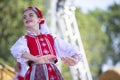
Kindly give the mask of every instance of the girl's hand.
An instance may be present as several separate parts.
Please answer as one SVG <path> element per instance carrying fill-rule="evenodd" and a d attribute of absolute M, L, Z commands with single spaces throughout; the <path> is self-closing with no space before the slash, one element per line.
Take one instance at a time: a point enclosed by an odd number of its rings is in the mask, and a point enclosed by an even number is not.
<path fill-rule="evenodd" d="M 77 64 L 78 62 L 78 60 L 72 57 L 62 57 L 61 60 L 66 64 L 69 66 L 73 66 Z"/>
<path fill-rule="evenodd" d="M 39 64 L 43 64 L 49 62 L 53 62 L 57 59 L 56 56 L 52 55 L 43 55 L 45 56 L 37 57 L 37 62 L 35 63 Z"/>

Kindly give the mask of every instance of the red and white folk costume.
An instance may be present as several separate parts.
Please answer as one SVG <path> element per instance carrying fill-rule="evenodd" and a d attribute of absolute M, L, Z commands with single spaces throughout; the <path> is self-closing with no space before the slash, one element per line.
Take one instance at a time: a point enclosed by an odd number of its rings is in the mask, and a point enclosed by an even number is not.
<path fill-rule="evenodd" d="M 26 36 L 28 46 L 31 54 L 35 56 L 39 56 L 39 57 L 44 55 L 48 55 L 49 54 L 57 56 L 56 55 L 56 54 L 54 46 L 54 41 L 51 35 L 49 34 L 41 34 L 36 36 L 30 35 L 26 35 L 25 38 Z M 55 62 L 56 64 L 57 60 L 53 60 L 49 62 L 48 62 L 45 64 L 35 64 L 31 62 L 30 63 L 30 67 L 28 72 L 27 73 L 26 80 L 35 80 L 33 79 L 37 80 L 41 80 L 41 78 L 44 80 L 63 80 L 61 75 L 56 66 L 55 67 Z"/>
<path fill-rule="evenodd" d="M 58 61 L 56 60 L 52 60 L 43 64 L 35 64 L 34 62 L 30 61 L 27 59 L 21 57 L 24 52 L 27 52 L 33 55 L 33 56 L 37 56 L 40 57 L 46 55 L 50 55 L 48 54 L 55 55 L 57 57 L 70 57 L 74 55 L 79 52 L 77 48 L 77 47 L 62 40 L 58 38 L 54 37 L 48 32 L 47 27 L 43 22 L 41 25 L 41 32 L 40 30 L 41 34 L 40 35 L 36 35 L 36 34 L 29 31 L 27 31 L 27 34 L 19 38 L 16 42 L 11 48 L 10 50 L 11 50 L 12 55 L 16 58 L 18 62 L 23 63 L 27 62 L 27 63 L 31 64 L 28 66 L 30 66 L 26 74 L 26 79 L 24 80 L 63 80 L 63 79 L 59 71 L 55 65 L 55 63 Z"/>
<path fill-rule="evenodd" d="M 50 34 L 43 34 L 35 36 L 31 35 L 28 35 L 20 37 L 18 41 L 13 45 L 11 49 L 11 53 L 12 53 L 14 57 L 16 57 L 18 62 L 25 63 L 23 62 L 28 62 L 29 60 L 22 58 L 21 55 L 26 51 L 30 53 L 35 56 L 41 56 L 49 54 L 52 54 L 58 57 L 68 57 L 72 56 L 76 53 L 78 53 L 77 48 L 74 46 L 70 44 L 69 44 L 62 40 L 57 38 L 53 38 Z M 41 77 L 42 76 L 48 79 L 45 80 L 62 80 L 64 79 L 59 79 L 57 78 L 61 78 L 61 76 L 59 72 L 56 68 L 55 63 L 56 62 L 52 61 L 51 62 L 44 64 L 39 64 L 40 65 L 42 66 L 37 67 L 35 71 L 35 68 L 38 64 L 36 65 L 36 63 L 34 66 L 34 63 L 31 63 L 31 65 L 27 73 L 27 78 L 29 78 L 25 80 L 34 80 L 35 76 L 38 76 L 33 74 L 36 72 L 36 71 L 42 73 Z M 30 77 L 31 74 L 31 79 L 29 79 Z M 53 79 L 54 78 L 55 78 L 57 79 Z M 44 72 L 44 76 L 43 74 Z M 39 71 L 40 70 L 42 71 Z M 57 73 L 59 74 L 56 74 Z"/>

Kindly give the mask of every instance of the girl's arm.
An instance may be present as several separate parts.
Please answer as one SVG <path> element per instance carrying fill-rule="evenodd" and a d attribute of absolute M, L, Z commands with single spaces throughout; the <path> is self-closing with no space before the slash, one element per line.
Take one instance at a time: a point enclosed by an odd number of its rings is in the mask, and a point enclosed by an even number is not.
<path fill-rule="evenodd" d="M 22 58 L 25 58 L 34 62 L 38 64 L 44 64 L 44 63 L 53 61 L 53 63 L 55 59 L 56 61 L 56 57 L 53 55 L 45 55 L 40 57 L 34 56 L 27 52 L 25 52 L 22 54 Z"/>
<path fill-rule="evenodd" d="M 35 62 L 37 62 L 38 58 L 35 56 L 34 56 L 27 52 L 24 52 L 21 56 L 21 57 L 29 60 Z"/>
<path fill-rule="evenodd" d="M 63 62 L 69 66 L 73 66 L 77 64 L 78 62 L 82 60 L 81 57 L 82 59 L 82 54 L 79 54 L 79 50 L 78 50 L 77 46 L 76 46 L 73 44 L 71 44 L 65 41 L 58 38 L 55 38 L 55 48 L 57 52 L 57 54 L 61 59 Z"/>

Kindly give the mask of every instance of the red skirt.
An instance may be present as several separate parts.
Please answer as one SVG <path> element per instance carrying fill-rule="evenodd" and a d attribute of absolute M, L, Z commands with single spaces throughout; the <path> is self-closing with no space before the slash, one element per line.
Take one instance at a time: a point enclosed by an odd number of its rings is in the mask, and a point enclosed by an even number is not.
<path fill-rule="evenodd" d="M 24 80 L 24 77 L 20 76 L 16 77 L 19 79 L 17 80 Z"/>
<path fill-rule="evenodd" d="M 51 63 L 48 63 L 44 64 L 32 64 L 29 68 L 26 74 L 25 79 L 26 80 L 64 80 L 61 74 L 55 64 Z"/>

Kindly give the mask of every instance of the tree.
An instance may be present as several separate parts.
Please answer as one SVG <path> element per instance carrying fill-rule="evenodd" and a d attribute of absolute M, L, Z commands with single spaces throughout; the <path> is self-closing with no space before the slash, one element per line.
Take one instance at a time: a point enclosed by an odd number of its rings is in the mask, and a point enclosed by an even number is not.
<path fill-rule="evenodd" d="M 109 11 L 103 11 L 105 12 L 96 15 L 98 20 L 103 24 L 103 28 L 108 37 L 109 41 L 110 42 L 106 45 L 107 47 L 106 46 L 107 49 L 105 53 L 107 53 L 104 55 L 104 59 L 107 57 L 105 56 L 110 56 L 111 58 L 114 62 L 115 65 L 119 60 L 120 58 L 120 40 L 119 42 L 120 38 L 120 31 L 119 33 L 120 29 L 120 13 L 119 15 L 120 11 L 120 4 L 115 3 L 109 7 L 108 10 Z"/>
<path fill-rule="evenodd" d="M 109 43 L 110 41 L 108 49 L 111 49 L 113 54 L 112 57 L 114 61 L 114 65 L 115 64 L 119 61 L 120 57 L 120 13 L 119 15 L 120 11 L 120 4 L 114 3 L 114 5 L 111 5 L 108 10 L 108 13 L 106 13 L 107 17 L 107 19 L 104 19 L 104 21 L 106 28 L 106 32 L 109 37 Z"/>
<path fill-rule="evenodd" d="M 1 51 L 0 56 L 0 62 L 4 61 L 5 62 L 12 66 L 15 62 L 14 60 L 15 60 L 10 53 L 10 50 L 9 50 L 12 45 L 21 35 L 25 33 L 25 30 L 22 19 L 23 10 L 27 7 L 33 5 L 31 6 L 36 6 L 40 8 L 43 12 L 44 7 L 43 4 L 44 2 L 41 0 L 1 0 L 0 3 L 0 12 L 1 10 L 0 17 L 0 23 L 1 21 L 0 30 L 0 53 Z"/>
<path fill-rule="evenodd" d="M 77 11 L 76 13 L 78 25 L 80 30 L 78 31 L 80 31 L 83 43 L 86 55 L 87 55 L 87 60 L 88 58 L 90 68 L 92 73 L 94 77 L 98 76 L 99 70 L 100 70 L 100 66 L 102 62 L 103 58 L 103 55 L 106 50 L 106 48 L 105 44 L 107 43 L 108 39 L 108 38 L 104 32 L 103 32 L 101 28 L 102 24 L 96 17 L 98 17 L 91 13 L 85 14 L 84 14 L 78 10 Z M 92 11 L 96 14 L 101 13 L 99 12 L 103 12 L 99 10 L 97 11 Z"/>
<path fill-rule="evenodd" d="M 105 43 L 105 50 L 102 55 L 103 56 L 103 60 L 101 66 L 109 56 L 113 61 L 115 65 L 119 60 L 120 58 L 120 40 L 119 42 L 120 38 L 120 31 L 119 33 L 120 29 L 120 13 L 119 15 L 120 11 L 120 4 L 117 4 L 115 3 L 109 7 L 107 11 L 103 11 L 97 10 L 90 13 L 90 14 L 94 15 L 94 18 L 95 16 L 97 20 L 102 24 L 102 28 L 106 35 L 107 39 L 107 43 Z"/>

